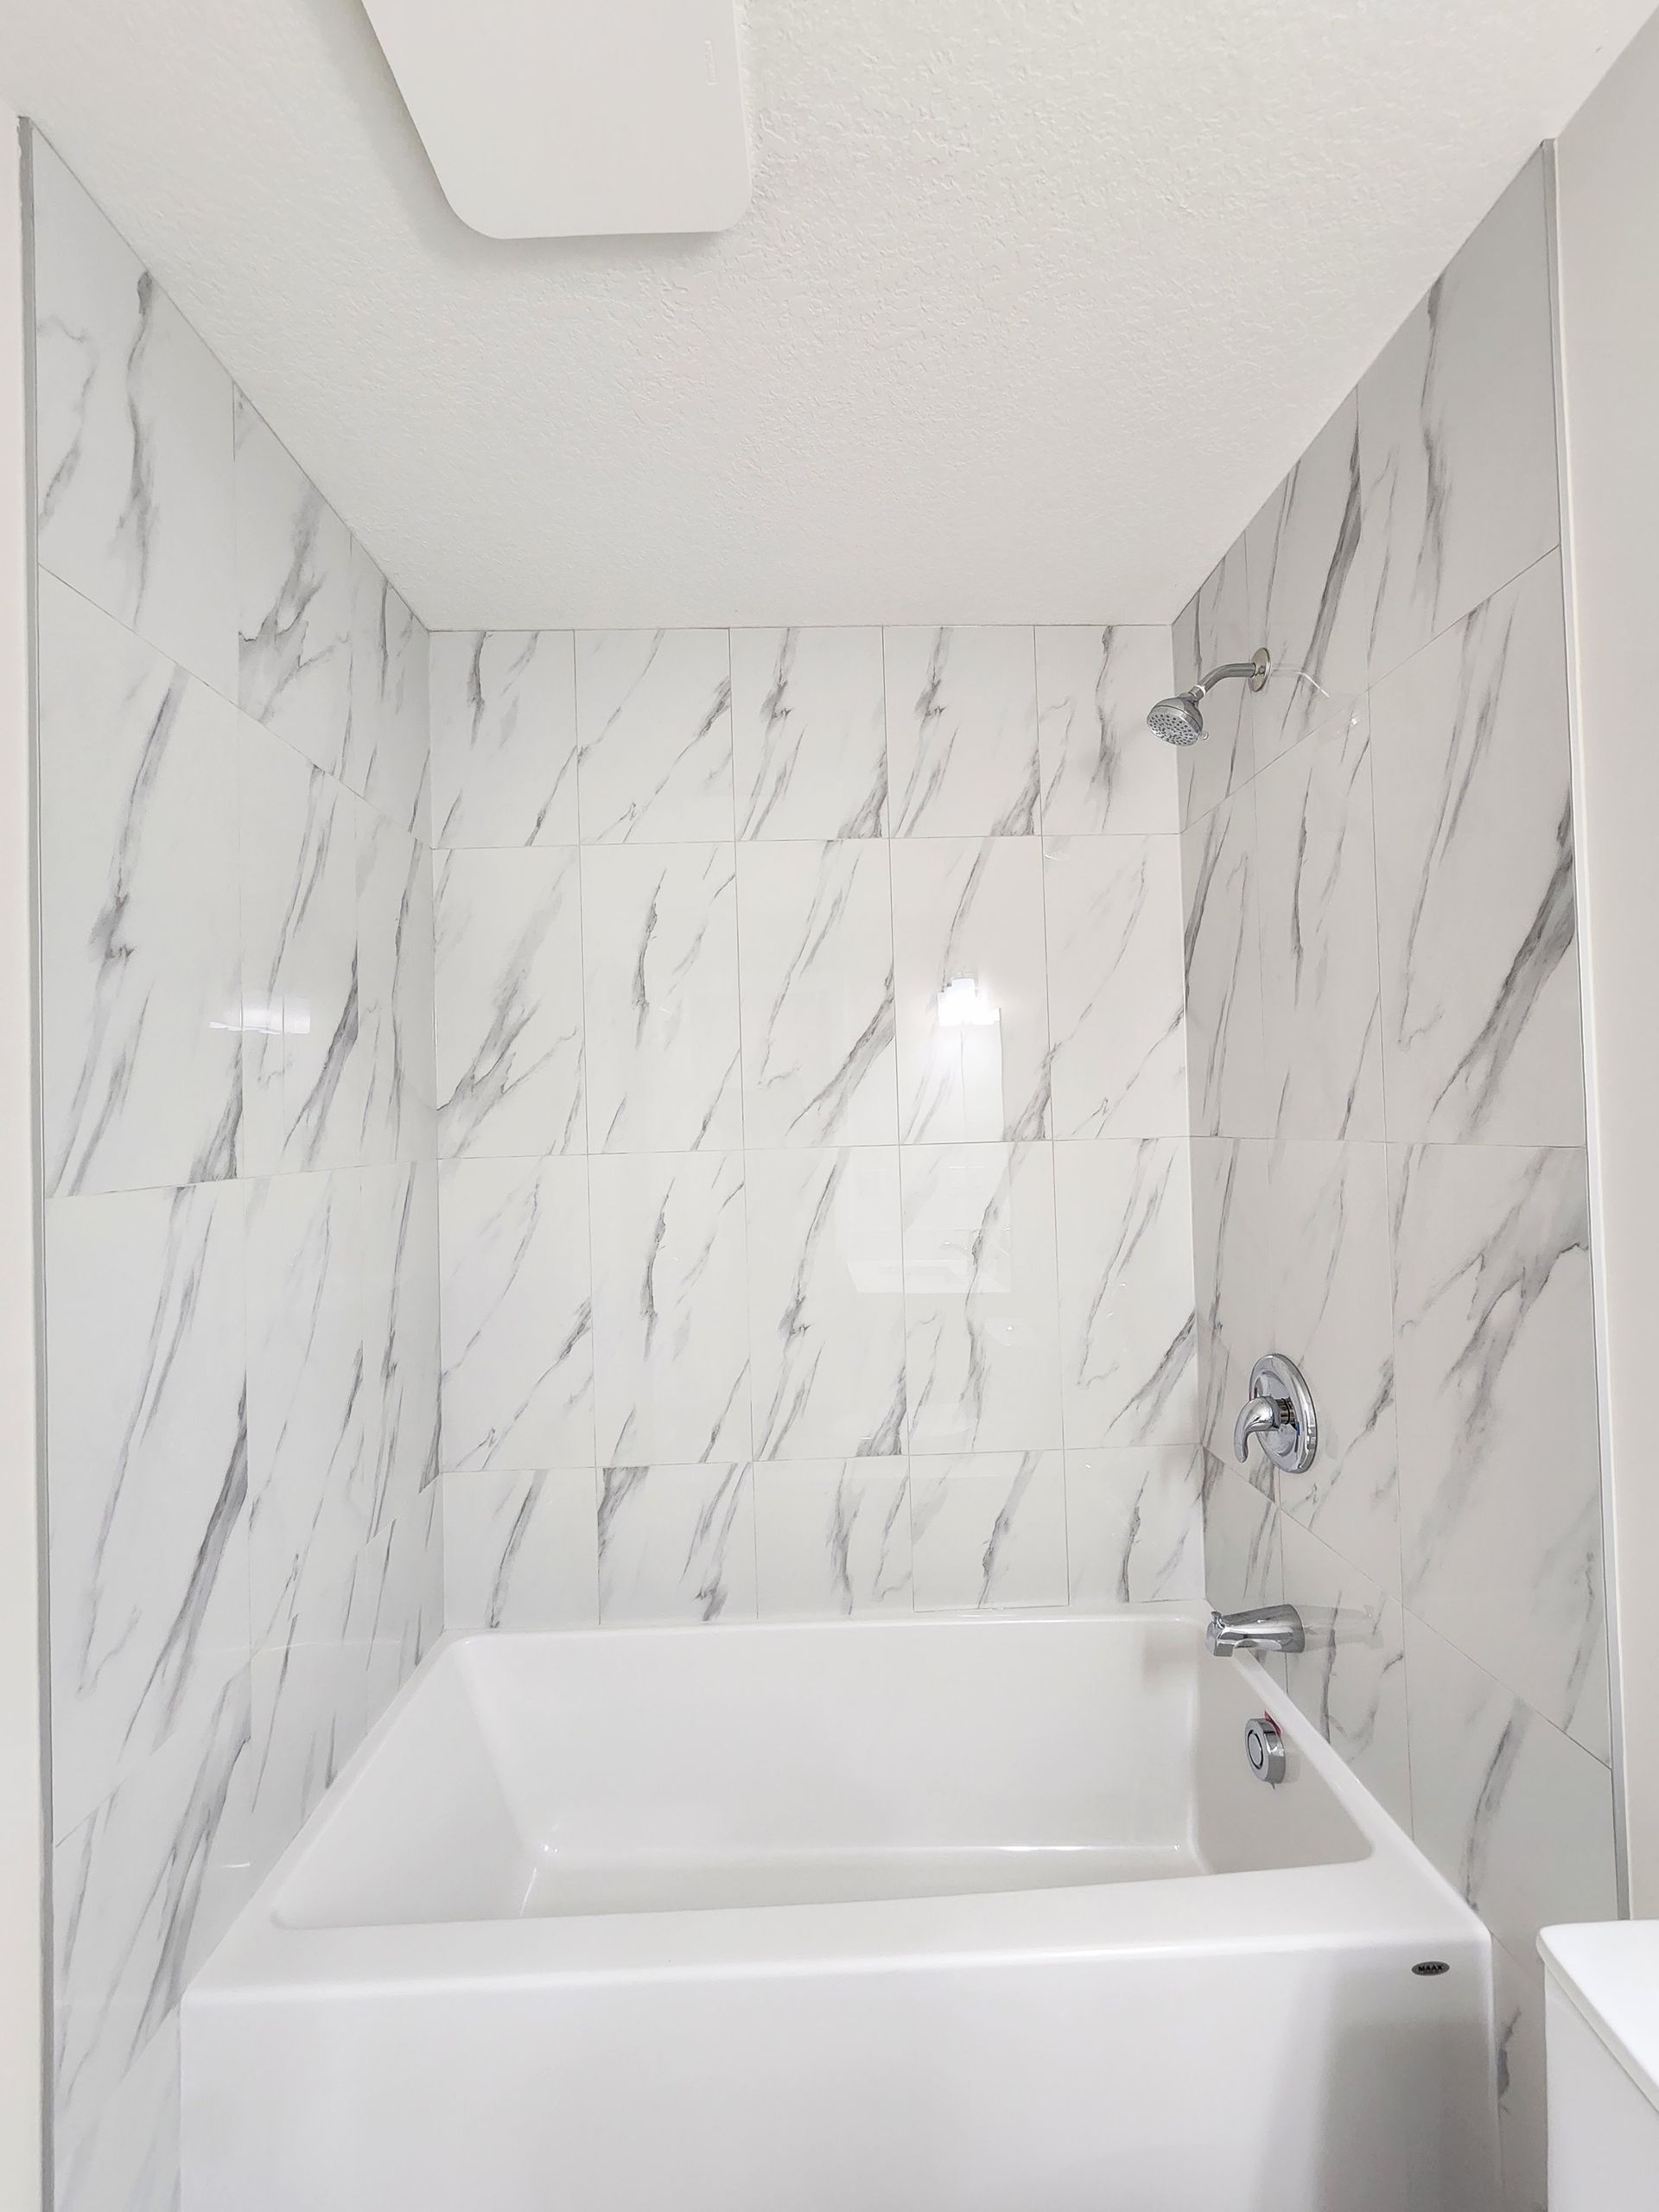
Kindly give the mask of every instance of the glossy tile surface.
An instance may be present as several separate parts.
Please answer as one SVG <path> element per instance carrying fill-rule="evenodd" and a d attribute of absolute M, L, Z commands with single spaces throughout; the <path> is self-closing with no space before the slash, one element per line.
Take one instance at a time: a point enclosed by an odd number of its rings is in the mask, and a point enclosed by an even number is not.
<path fill-rule="evenodd" d="M 888 629 L 885 633 L 887 747 L 893 835 L 976 837 L 1026 835 L 1036 830 L 1039 786 L 1033 633 L 1018 626 L 976 626 L 933 629 Z"/>
<path fill-rule="evenodd" d="M 874 628 L 735 629 L 731 633 L 731 679 L 737 836 L 743 840 L 832 840 L 885 837 L 887 829 L 887 775 L 882 633 Z"/>

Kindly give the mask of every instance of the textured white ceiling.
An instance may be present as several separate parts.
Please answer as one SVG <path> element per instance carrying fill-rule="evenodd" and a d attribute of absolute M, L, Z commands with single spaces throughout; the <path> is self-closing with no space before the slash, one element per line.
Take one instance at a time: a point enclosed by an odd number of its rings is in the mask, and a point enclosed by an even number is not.
<path fill-rule="evenodd" d="M 463 229 L 441 198 L 356 0 L 10 0 L 0 22 L 0 95 L 36 118 L 423 615 L 435 626 L 1168 618 L 1540 139 L 1553 135 L 1649 10 L 1651 0 L 748 0 L 742 30 L 755 166 L 753 208 L 733 232 L 709 238 L 493 244 Z"/>

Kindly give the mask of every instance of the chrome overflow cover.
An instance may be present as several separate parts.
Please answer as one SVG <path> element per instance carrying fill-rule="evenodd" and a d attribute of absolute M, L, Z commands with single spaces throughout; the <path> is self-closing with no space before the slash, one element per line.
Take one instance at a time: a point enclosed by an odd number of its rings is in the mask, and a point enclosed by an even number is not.
<path fill-rule="evenodd" d="M 1245 1726 L 1245 1748 L 1249 1764 L 1257 1777 L 1274 1786 L 1284 1781 L 1287 1769 L 1287 1756 L 1281 1732 L 1271 1717 L 1264 1714 L 1249 1719 Z"/>

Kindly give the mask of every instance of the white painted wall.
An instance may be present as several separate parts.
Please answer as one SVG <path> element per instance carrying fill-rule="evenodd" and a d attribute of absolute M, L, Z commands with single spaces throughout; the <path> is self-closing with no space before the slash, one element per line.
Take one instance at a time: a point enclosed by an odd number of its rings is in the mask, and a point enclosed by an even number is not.
<path fill-rule="evenodd" d="M 21 153 L 16 118 L 0 109 L 0 2205 L 22 2212 L 41 2204 L 42 1848 L 37 1498 L 35 1194 L 32 1004 L 34 877 L 31 835 L 29 530 L 25 430 L 25 353 Z"/>
<path fill-rule="evenodd" d="M 1659 18 L 1653 20 L 1563 132 L 1558 147 L 1559 238 L 1570 594 L 1576 630 L 1575 743 L 1599 1321 L 1611 1503 L 1610 1587 L 1614 1601 L 1616 1692 L 1623 1711 L 1625 1834 L 1633 1913 L 1659 1915 L 1659 729 L 1656 728 L 1654 594 L 1659 590 L 1659 410 L 1654 407 L 1655 363 L 1659 361 Z"/>

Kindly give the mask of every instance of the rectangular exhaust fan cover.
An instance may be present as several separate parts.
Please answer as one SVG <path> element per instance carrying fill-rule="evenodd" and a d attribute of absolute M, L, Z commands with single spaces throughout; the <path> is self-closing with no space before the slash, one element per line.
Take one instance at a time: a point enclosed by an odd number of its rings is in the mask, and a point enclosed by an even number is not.
<path fill-rule="evenodd" d="M 750 172 L 733 0 L 364 0 L 365 7 L 446 197 L 460 219 L 484 235 L 502 238 L 715 232 L 734 225 L 749 205 Z"/>

